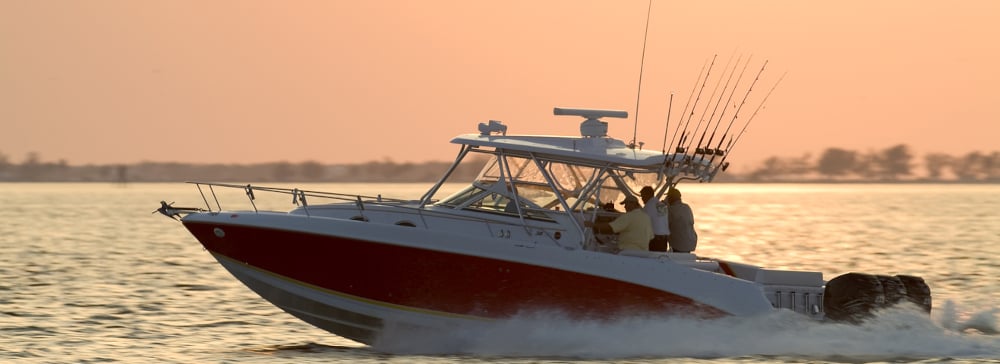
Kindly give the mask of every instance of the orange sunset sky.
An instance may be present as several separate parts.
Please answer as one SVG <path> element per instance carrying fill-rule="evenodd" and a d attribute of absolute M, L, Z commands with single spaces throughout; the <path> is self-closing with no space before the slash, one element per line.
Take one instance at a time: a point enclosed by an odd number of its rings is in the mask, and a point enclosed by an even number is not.
<path fill-rule="evenodd" d="M 476 132 L 476 124 L 490 119 L 503 120 L 514 134 L 577 134 L 577 118 L 552 116 L 553 106 L 628 110 L 630 119 L 609 119 L 611 137 L 632 139 L 647 1 L 103 1 L 0 0 L 0 152 L 17 164 L 31 151 L 48 161 L 62 159 L 73 165 L 144 162 L 246 163 L 311 160 L 326 163 L 353 163 L 389 159 L 399 162 L 452 159 L 458 148 L 447 141 L 457 134 Z M 748 74 L 770 61 L 750 100 L 759 100 L 782 75 L 788 72 L 729 158 L 738 169 L 772 156 L 815 155 L 830 146 L 867 152 L 905 143 L 917 154 L 1000 151 L 1000 1 L 791 1 L 653 1 L 639 106 L 638 139 L 654 150 L 661 148 L 670 92 L 674 92 L 674 122 L 705 61 L 718 54 L 717 73 L 732 55 L 753 58 Z"/>

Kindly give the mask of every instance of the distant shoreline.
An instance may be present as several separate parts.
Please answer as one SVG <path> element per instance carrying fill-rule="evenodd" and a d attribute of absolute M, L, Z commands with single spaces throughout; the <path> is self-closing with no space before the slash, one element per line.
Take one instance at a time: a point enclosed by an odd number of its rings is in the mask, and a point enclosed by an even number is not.
<path fill-rule="evenodd" d="M 246 164 L 158 162 L 143 162 L 131 164 L 90 165 L 74 166 L 62 160 L 56 162 L 44 162 L 35 155 L 28 158 L 22 164 L 11 164 L 0 153 L 0 182 L 79 182 L 118 183 L 212 181 L 223 181 L 265 183 L 434 183 L 451 167 L 452 161 L 403 162 L 399 163 L 390 160 L 351 164 L 327 164 L 311 161 L 297 163 L 277 162 Z M 940 183 L 945 184 L 1000 184 L 1000 152 L 984 153 L 973 153 L 963 156 L 951 156 L 940 154 L 927 155 L 920 159 L 914 157 L 905 145 L 897 145 L 881 151 L 860 152 L 830 148 L 817 158 L 807 155 L 796 157 L 772 157 L 756 167 L 740 173 L 720 171 L 713 183 L 763 183 L 890 184 Z M 481 163 L 464 163 L 452 172 L 451 179 L 457 181 L 472 181 L 486 162 L 484 156 Z"/>
<path fill-rule="evenodd" d="M 370 184 L 425 184 L 429 187 L 438 181 L 352 181 L 348 180 L 338 181 L 327 180 L 323 181 L 280 181 L 276 180 L 264 181 L 238 180 L 234 181 L 226 180 L 220 180 L 200 179 L 202 180 L 178 181 L 157 181 L 153 180 L 120 182 L 110 181 L 4 181 L 0 180 L 0 184 L 119 184 L 123 185 L 138 184 L 185 184 L 198 182 L 205 183 L 219 183 L 265 185 L 278 183 L 283 184 L 295 183 L 314 184 L 355 184 L 359 183 Z M 950 180 L 878 181 L 874 180 L 868 181 L 805 180 L 771 181 L 759 181 L 728 180 L 709 182 L 713 184 L 753 184 L 758 185 L 805 184 L 854 185 L 936 185 L 993 185 L 1000 184 L 1000 181 L 964 181 Z"/>

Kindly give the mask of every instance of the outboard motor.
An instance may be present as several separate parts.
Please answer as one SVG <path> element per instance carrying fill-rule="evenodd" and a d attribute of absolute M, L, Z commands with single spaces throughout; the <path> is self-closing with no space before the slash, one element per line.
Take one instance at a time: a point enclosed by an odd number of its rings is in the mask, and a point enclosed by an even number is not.
<path fill-rule="evenodd" d="M 885 298 L 884 306 L 888 307 L 899 303 L 907 295 L 907 291 L 905 285 L 898 277 L 886 275 L 875 275 L 881 284 Z"/>
<path fill-rule="evenodd" d="M 846 322 L 857 324 L 873 315 L 876 310 L 892 306 L 899 303 L 905 298 L 928 313 L 931 309 L 931 291 L 922 278 L 913 276 L 900 275 L 894 276 L 861 274 L 863 273 L 848 273 L 837 277 L 827 282 L 824 293 L 824 305 L 826 316 L 829 320 Z"/>
<path fill-rule="evenodd" d="M 904 275 L 896 275 L 904 285 L 906 290 L 906 298 L 912 303 L 923 309 L 926 313 L 930 314 L 932 307 L 932 298 L 930 288 L 921 277 Z"/>

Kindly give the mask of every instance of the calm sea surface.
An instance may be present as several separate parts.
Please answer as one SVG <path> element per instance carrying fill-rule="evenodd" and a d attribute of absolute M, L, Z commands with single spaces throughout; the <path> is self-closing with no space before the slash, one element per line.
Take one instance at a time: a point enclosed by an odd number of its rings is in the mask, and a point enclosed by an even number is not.
<path fill-rule="evenodd" d="M 458 350 L 439 343 L 415 344 L 405 352 L 384 353 L 311 327 L 265 302 L 228 274 L 179 223 L 152 212 L 164 200 L 186 206 L 204 206 L 194 185 L 179 184 L 0 184 L 0 362 L 53 363 L 104 362 L 209 363 L 305 363 L 318 362 L 443 363 L 583 363 L 616 362 L 640 363 L 885 362 L 1000 362 L 1000 327 L 994 317 L 1000 301 L 1000 185 L 930 185 L 718 184 L 681 185 L 685 200 L 693 207 L 700 236 L 698 254 L 772 267 L 822 271 L 826 280 L 847 272 L 920 275 L 929 283 L 935 297 L 931 317 L 904 310 L 891 311 L 862 326 L 815 323 L 789 313 L 705 322 L 670 318 L 602 324 L 530 318 L 512 320 L 489 333 L 479 333 L 471 345 Z M 306 184 L 293 187 L 392 197 L 418 198 L 429 184 Z M 291 201 L 278 201 L 279 208 L 292 208 Z"/>

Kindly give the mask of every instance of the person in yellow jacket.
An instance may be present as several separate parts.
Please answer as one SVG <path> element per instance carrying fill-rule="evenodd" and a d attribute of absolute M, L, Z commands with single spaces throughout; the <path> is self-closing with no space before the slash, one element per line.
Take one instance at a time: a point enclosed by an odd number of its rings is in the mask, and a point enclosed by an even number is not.
<path fill-rule="evenodd" d="M 626 212 L 618 216 L 615 220 L 608 222 L 600 222 L 594 223 L 589 221 L 585 222 L 585 226 L 593 228 L 596 233 L 618 233 L 618 250 L 638 250 L 647 251 L 650 241 L 654 236 L 651 222 L 649 217 L 642 209 L 638 199 L 634 196 L 629 195 L 621 202 L 624 206 Z"/>

